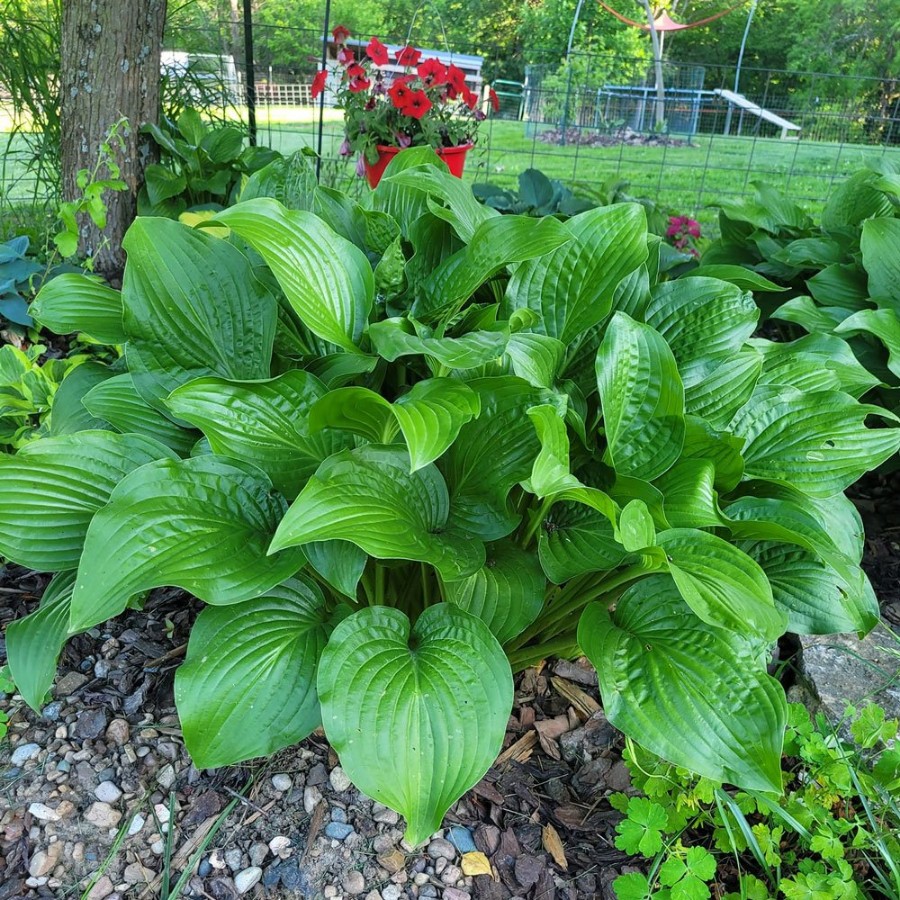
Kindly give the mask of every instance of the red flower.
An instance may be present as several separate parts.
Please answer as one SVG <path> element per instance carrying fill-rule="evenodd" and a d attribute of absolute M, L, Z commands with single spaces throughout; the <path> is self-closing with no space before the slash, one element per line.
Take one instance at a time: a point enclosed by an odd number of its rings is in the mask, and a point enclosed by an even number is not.
<path fill-rule="evenodd" d="M 436 58 L 429 58 L 419 65 L 417 69 L 417 74 L 427 88 L 428 87 L 445 83 L 447 79 L 447 68 Z"/>
<path fill-rule="evenodd" d="M 462 93 L 467 89 L 465 73 L 455 65 L 451 64 L 447 69 L 447 75 L 446 82 L 454 89 L 456 93 Z"/>
<path fill-rule="evenodd" d="M 312 99 L 316 99 L 323 91 L 326 85 L 328 73 L 325 69 L 317 72 L 313 80 L 311 88 L 311 95 Z"/>
<path fill-rule="evenodd" d="M 366 76 L 366 71 L 364 67 L 356 62 L 347 67 L 346 72 L 347 76 L 352 79 Z"/>
<path fill-rule="evenodd" d="M 356 93 L 362 92 L 368 89 L 371 85 L 371 81 L 363 75 L 355 77 L 350 80 L 349 87 L 349 91 Z"/>
<path fill-rule="evenodd" d="M 405 106 L 400 111 L 405 115 L 418 120 L 422 118 L 431 108 L 432 104 L 426 94 L 423 90 L 418 90 L 410 93 Z"/>
<path fill-rule="evenodd" d="M 341 47 L 337 54 L 337 59 L 340 64 L 346 66 L 352 63 L 355 58 L 354 51 L 351 50 L 345 47 Z"/>
<path fill-rule="evenodd" d="M 500 108 L 500 102 L 497 94 L 493 88 L 489 88 L 489 95 L 490 103 L 495 113 L 498 113 Z"/>
<path fill-rule="evenodd" d="M 336 43 L 343 44 L 349 37 L 351 33 L 348 28 L 342 25 L 337 25 L 331 32 Z"/>
<path fill-rule="evenodd" d="M 467 88 L 464 88 L 462 95 L 462 99 L 466 106 L 471 110 L 475 109 L 479 101 L 478 95 Z"/>
<path fill-rule="evenodd" d="M 389 54 L 386 46 L 376 37 L 372 37 L 366 48 L 366 53 L 376 66 L 382 66 L 389 64 Z"/>
<path fill-rule="evenodd" d="M 406 79 L 396 79 L 392 85 L 388 92 L 391 98 L 392 103 L 395 108 L 402 109 L 407 103 L 413 93 L 408 86 Z"/>
<path fill-rule="evenodd" d="M 420 51 L 411 46 L 406 46 L 396 53 L 396 59 L 398 64 L 405 67 L 412 67 L 417 65 L 422 55 Z"/>

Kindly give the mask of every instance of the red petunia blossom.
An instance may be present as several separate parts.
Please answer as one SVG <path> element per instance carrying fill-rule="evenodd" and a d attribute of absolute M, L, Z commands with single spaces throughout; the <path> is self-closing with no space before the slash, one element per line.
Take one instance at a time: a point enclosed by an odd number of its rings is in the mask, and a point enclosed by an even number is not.
<path fill-rule="evenodd" d="M 389 64 L 389 55 L 387 47 L 376 37 L 372 37 L 366 48 L 366 54 L 377 67 Z"/>
<path fill-rule="evenodd" d="M 499 98 L 497 94 L 493 88 L 489 88 L 489 98 L 491 106 L 494 112 L 498 113 L 500 109 L 500 103 Z"/>
<path fill-rule="evenodd" d="M 345 47 L 341 47 L 337 54 L 337 60 L 342 65 L 347 66 L 354 62 L 355 58 L 354 52 L 348 48 Z"/>
<path fill-rule="evenodd" d="M 464 103 L 470 110 L 474 110 L 478 104 L 479 99 L 478 94 L 466 88 L 462 91 L 462 99 Z"/>
<path fill-rule="evenodd" d="M 413 92 L 409 87 L 406 79 L 396 79 L 392 85 L 388 92 L 394 107 L 400 109 L 405 106 Z"/>
<path fill-rule="evenodd" d="M 427 88 L 447 82 L 447 68 L 436 58 L 429 58 L 419 65 L 417 69 L 417 74 Z"/>
<path fill-rule="evenodd" d="M 455 65 L 451 64 L 447 69 L 447 83 L 458 93 L 463 93 L 466 89 L 466 80 L 465 73 Z"/>
<path fill-rule="evenodd" d="M 314 77 L 311 88 L 311 95 L 312 99 L 316 99 L 323 91 L 326 85 L 328 74 L 326 70 L 320 70 Z"/>
<path fill-rule="evenodd" d="M 343 44 L 349 37 L 351 33 L 347 27 L 342 25 L 337 25 L 331 32 L 336 43 Z"/>
<path fill-rule="evenodd" d="M 412 67 L 417 65 L 422 55 L 420 51 L 411 46 L 407 46 L 396 52 L 396 59 L 398 64 L 405 67 Z"/>
<path fill-rule="evenodd" d="M 433 106 L 423 89 L 411 92 L 406 104 L 401 111 L 404 115 L 420 120 Z"/>
<path fill-rule="evenodd" d="M 348 86 L 350 91 L 356 93 L 362 92 L 368 89 L 371 85 L 371 81 L 363 75 L 352 78 L 351 79 Z"/>
<path fill-rule="evenodd" d="M 356 62 L 347 67 L 346 72 L 347 76 L 351 79 L 363 77 L 366 77 L 366 71 L 364 67 Z"/>

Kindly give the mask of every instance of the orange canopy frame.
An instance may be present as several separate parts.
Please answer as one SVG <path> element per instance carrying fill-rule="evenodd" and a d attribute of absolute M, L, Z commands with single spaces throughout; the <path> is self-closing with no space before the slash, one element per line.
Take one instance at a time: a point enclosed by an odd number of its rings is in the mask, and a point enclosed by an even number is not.
<path fill-rule="evenodd" d="M 721 11 L 713 15 L 691 23 L 677 23 L 669 15 L 664 8 L 654 19 L 654 25 L 657 32 L 672 32 L 694 28 L 701 27 L 710 23 L 745 5 L 746 0 L 742 1 L 727 9 Z M 599 4 L 616 18 L 626 24 L 646 31 L 650 30 L 649 23 L 636 21 L 629 18 L 620 13 L 602 0 L 598 0 Z"/>

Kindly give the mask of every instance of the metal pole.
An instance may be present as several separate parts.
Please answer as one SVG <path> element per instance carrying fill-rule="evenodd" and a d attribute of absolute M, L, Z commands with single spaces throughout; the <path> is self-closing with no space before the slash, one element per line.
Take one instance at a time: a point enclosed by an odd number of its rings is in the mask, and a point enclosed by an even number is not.
<path fill-rule="evenodd" d="M 319 117 L 317 141 L 317 148 L 316 171 L 317 180 L 320 178 L 323 146 L 324 116 L 325 90 L 323 90 L 319 96 Z M 327 65 L 327 51 L 330 20 L 331 0 L 326 0 L 323 27 L 321 61 L 321 70 L 324 71 Z"/>
<path fill-rule="evenodd" d="M 736 68 L 734 86 L 734 93 L 739 93 L 739 85 L 740 75 L 745 48 L 751 24 L 758 4 L 758 0 L 752 0 L 751 6 L 741 42 Z M 727 135 L 730 131 L 733 108 L 733 104 L 728 104 L 725 123 L 724 132 Z"/>
<path fill-rule="evenodd" d="M 251 0 L 243 0 L 243 20 L 245 43 L 245 67 L 249 136 L 249 142 L 252 147 L 257 145 L 256 98 L 252 20 Z"/>
<path fill-rule="evenodd" d="M 569 35 L 566 54 L 567 74 L 566 94 L 563 115 L 560 141 L 560 145 L 565 146 L 568 126 L 570 96 L 572 76 L 572 71 L 571 56 L 577 25 L 584 2 L 584 0 L 578 0 Z"/>

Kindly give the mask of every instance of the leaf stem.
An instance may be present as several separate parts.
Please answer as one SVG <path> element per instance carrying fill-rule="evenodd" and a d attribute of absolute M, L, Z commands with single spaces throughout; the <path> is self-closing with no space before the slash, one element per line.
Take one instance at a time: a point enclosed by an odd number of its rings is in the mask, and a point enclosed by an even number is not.
<path fill-rule="evenodd" d="M 552 640 L 538 645 L 529 646 L 507 654 L 514 673 L 533 665 L 552 655 L 563 656 L 576 656 L 580 653 L 575 632 L 570 632 Z"/>
<path fill-rule="evenodd" d="M 553 498 L 547 497 L 541 501 L 539 506 L 535 510 L 532 506 L 526 511 L 529 521 L 521 540 L 521 545 L 523 549 L 528 549 L 537 531 L 550 509 L 553 503 Z"/>
<path fill-rule="evenodd" d="M 385 567 L 380 565 L 376 562 L 374 565 L 375 579 L 374 605 L 385 605 L 385 591 L 386 571 Z"/>

